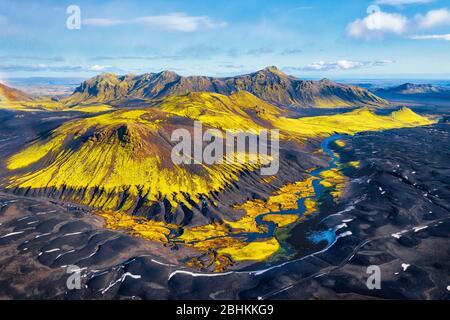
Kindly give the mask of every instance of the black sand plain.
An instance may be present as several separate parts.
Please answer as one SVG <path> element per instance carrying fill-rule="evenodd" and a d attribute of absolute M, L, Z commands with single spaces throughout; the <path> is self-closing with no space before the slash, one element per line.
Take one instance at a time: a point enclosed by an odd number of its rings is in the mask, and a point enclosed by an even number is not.
<path fill-rule="evenodd" d="M 295 235 L 321 225 L 323 229 L 339 227 L 337 232 L 338 238 L 331 248 L 314 254 L 299 251 L 292 259 L 276 263 L 247 265 L 223 274 L 200 274 L 179 265 L 179 261 L 189 252 L 139 239 L 118 231 L 107 230 L 99 217 L 91 214 L 87 208 L 61 202 L 44 197 L 32 197 L 4 192 L 0 192 L 0 299 L 298 299 L 450 299 L 450 172 L 450 126 L 445 123 L 424 127 L 358 134 L 347 138 L 345 147 L 332 146 L 340 154 L 343 162 L 360 161 L 361 167 L 344 170 L 350 181 L 344 196 L 337 205 L 324 200 L 318 214 L 302 224 L 293 228 L 287 241 L 294 247 L 301 247 Z M 55 115 L 44 119 L 39 114 L 24 123 L 20 113 L 2 112 L 0 156 L 4 157 L 37 134 L 32 128 L 38 126 L 41 132 L 52 129 L 72 116 L 68 114 Z M 82 285 L 81 290 L 68 290 L 66 286 L 68 264 L 81 267 Z M 381 270 L 381 290 L 369 290 L 366 285 L 369 265 L 378 265 Z"/>

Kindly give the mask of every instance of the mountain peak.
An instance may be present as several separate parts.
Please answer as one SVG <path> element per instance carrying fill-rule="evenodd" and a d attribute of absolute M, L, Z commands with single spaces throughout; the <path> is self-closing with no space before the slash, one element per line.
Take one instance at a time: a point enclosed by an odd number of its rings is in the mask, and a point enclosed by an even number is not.
<path fill-rule="evenodd" d="M 96 76 L 99 78 L 116 78 L 117 76 L 116 74 L 109 72 L 104 72 Z"/>
<path fill-rule="evenodd" d="M 158 74 L 165 77 L 170 77 L 177 76 L 179 75 L 175 72 L 170 70 L 164 70 L 158 73 Z"/>
<path fill-rule="evenodd" d="M 280 70 L 275 66 L 269 66 L 257 72 L 258 73 L 270 74 L 274 74 L 279 76 L 283 76 L 287 77 L 287 75 Z"/>
<path fill-rule="evenodd" d="M 275 66 L 269 66 L 264 69 L 265 70 L 272 72 L 279 72 L 279 69 Z"/>
<path fill-rule="evenodd" d="M 325 84 L 331 84 L 334 82 L 329 79 L 327 78 L 322 78 L 320 81 L 320 83 Z"/>

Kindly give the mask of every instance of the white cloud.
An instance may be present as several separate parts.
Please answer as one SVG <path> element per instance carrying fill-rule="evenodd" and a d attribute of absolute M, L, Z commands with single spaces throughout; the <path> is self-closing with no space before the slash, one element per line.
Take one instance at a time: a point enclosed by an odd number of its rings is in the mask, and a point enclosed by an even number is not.
<path fill-rule="evenodd" d="M 446 8 L 441 8 L 443 9 L 432 10 L 428 12 L 424 15 L 416 15 L 415 19 L 419 28 L 424 29 L 432 28 L 444 25 L 450 25 L 450 11 Z"/>
<path fill-rule="evenodd" d="M 363 39 L 368 40 L 372 39 L 383 38 L 385 34 L 395 34 L 400 35 L 406 30 L 408 21 L 407 17 L 394 13 L 389 13 L 378 11 L 369 15 L 362 19 L 358 19 L 350 23 L 347 27 L 347 35 L 356 39 Z"/>
<path fill-rule="evenodd" d="M 387 64 L 394 63 L 394 61 L 390 60 L 360 61 L 362 60 L 341 60 L 334 62 L 326 62 L 324 61 L 314 62 L 303 67 L 297 68 L 291 68 L 296 70 L 305 71 L 320 71 L 341 70 L 348 70 L 353 69 L 366 68 L 378 66 L 382 66 Z"/>
<path fill-rule="evenodd" d="M 437 34 L 433 35 L 414 35 L 410 37 L 410 39 L 419 40 L 443 40 L 450 41 L 450 34 Z"/>
<path fill-rule="evenodd" d="M 178 12 L 161 15 L 140 17 L 129 19 L 92 18 L 83 20 L 84 24 L 93 26 L 106 27 L 129 24 L 141 25 L 146 26 L 163 29 L 163 30 L 183 32 L 192 32 L 201 29 L 210 29 L 224 27 L 228 24 L 225 22 L 216 22 L 207 16 L 190 16 L 184 13 L 176 13 Z"/>
<path fill-rule="evenodd" d="M 447 25 L 450 25 L 450 11 L 446 8 L 440 8 L 442 9 L 431 10 L 424 14 L 418 14 L 412 19 L 397 13 L 388 13 L 381 11 L 376 11 L 361 19 L 357 19 L 347 25 L 347 35 L 353 38 L 366 40 L 381 39 L 388 34 L 397 35 L 407 35 L 417 31 L 424 30 Z"/>
<path fill-rule="evenodd" d="M 98 65 L 94 65 L 89 68 L 92 71 L 102 71 L 107 69 L 111 67 L 109 66 Z"/>
<path fill-rule="evenodd" d="M 421 4 L 425 4 L 430 3 L 435 1 L 433 0 L 378 0 L 374 3 L 381 5 L 399 6 L 412 5 Z"/>

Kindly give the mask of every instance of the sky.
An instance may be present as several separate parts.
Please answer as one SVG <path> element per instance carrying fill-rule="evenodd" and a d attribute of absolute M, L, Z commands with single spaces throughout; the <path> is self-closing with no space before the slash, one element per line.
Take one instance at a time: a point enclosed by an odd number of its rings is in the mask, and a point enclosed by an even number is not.
<path fill-rule="evenodd" d="M 112 72 L 120 74 L 154 72 L 171 70 L 183 75 L 227 76 L 247 73 L 273 65 L 287 73 L 302 78 L 351 78 L 360 79 L 379 78 L 450 79 L 450 0 L 324 0 L 320 1 L 292 0 L 277 1 L 267 0 L 189 0 L 114 1 L 92 0 L 52 1 L 48 0 L 32 1 L 0 0 L 0 78 L 25 77 L 89 77 L 104 72 Z"/>

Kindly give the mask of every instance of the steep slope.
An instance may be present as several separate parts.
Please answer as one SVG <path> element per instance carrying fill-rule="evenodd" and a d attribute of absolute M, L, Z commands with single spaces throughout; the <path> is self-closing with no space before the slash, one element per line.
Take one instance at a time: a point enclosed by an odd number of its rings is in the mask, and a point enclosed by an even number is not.
<path fill-rule="evenodd" d="M 190 208 L 192 202 L 198 203 L 201 195 L 207 195 L 213 191 L 218 191 L 227 184 L 237 179 L 236 173 L 243 170 L 255 170 L 255 166 L 237 164 L 220 166 L 192 165 L 174 165 L 170 159 L 171 151 L 174 144 L 170 142 L 170 135 L 175 126 L 168 115 L 152 110 L 132 110 L 128 111 L 118 111 L 88 118 L 68 122 L 51 132 L 47 138 L 34 142 L 27 148 L 10 158 L 6 163 L 7 169 L 22 173 L 11 177 L 9 186 L 38 193 L 50 194 L 54 193 L 59 198 L 107 210 L 119 210 L 130 212 L 146 203 L 149 207 L 156 201 L 167 200 L 174 209 L 181 203 Z M 189 121 L 179 124 L 175 127 L 191 130 L 193 124 Z"/>
<path fill-rule="evenodd" d="M 18 101 L 30 101 L 31 99 L 27 95 L 27 94 L 19 90 L 12 88 L 0 83 L 0 103 Z"/>
<path fill-rule="evenodd" d="M 265 102 L 253 95 L 245 91 L 240 91 L 228 96 L 214 93 L 198 92 L 192 92 L 185 95 L 177 96 L 170 96 L 162 100 L 157 106 L 158 109 L 171 114 L 195 120 L 200 121 L 205 125 L 226 130 L 252 130 L 257 131 L 268 127 L 272 127 L 269 122 L 282 113 L 282 110 Z"/>
<path fill-rule="evenodd" d="M 121 110 L 69 121 L 45 135 L 32 142 L 21 151 L 8 158 L 4 164 L 10 173 L 2 185 L 28 195 L 43 195 L 107 210 L 116 210 L 132 213 L 143 208 L 148 211 L 155 206 L 167 214 L 180 210 L 180 205 L 190 210 L 201 203 L 201 199 L 207 198 L 232 186 L 241 179 L 241 174 L 253 172 L 259 167 L 258 163 L 238 163 L 175 165 L 170 157 L 174 144 L 170 138 L 174 129 L 183 128 L 192 133 L 194 120 L 201 120 L 205 128 L 229 129 L 234 131 L 249 130 L 256 132 L 265 128 L 279 128 L 282 141 L 299 141 L 328 136 L 337 132 L 351 134 L 358 132 L 431 124 L 429 119 L 417 115 L 407 108 L 387 116 L 376 115 L 366 108 L 342 114 L 294 119 L 283 116 L 282 109 L 271 105 L 246 92 L 238 92 L 229 96 L 212 93 L 193 93 L 165 98 L 152 108 Z M 258 185 L 259 175 L 251 178 L 251 185 Z M 286 162 L 280 171 L 287 172 L 290 165 Z M 222 133 L 218 138 L 224 139 Z"/>
<path fill-rule="evenodd" d="M 119 210 L 130 213 L 145 207 L 147 209 L 159 201 L 162 212 L 175 213 L 180 203 L 189 210 L 203 197 L 207 197 L 213 192 L 218 192 L 239 179 L 239 173 L 253 171 L 259 167 L 257 163 L 236 163 L 216 165 L 175 165 L 171 160 L 171 153 L 175 143 L 170 141 L 173 129 L 182 128 L 192 133 L 194 120 L 201 120 L 205 129 L 211 128 L 258 131 L 268 124 L 262 115 L 279 113 L 278 108 L 271 106 L 248 93 L 243 92 L 228 96 L 206 93 L 193 93 L 178 97 L 169 97 L 153 108 L 114 111 L 100 115 L 68 121 L 8 159 L 4 165 L 12 174 L 6 187 L 31 195 L 45 195 L 106 210 Z"/>
<path fill-rule="evenodd" d="M 83 82 L 65 102 L 69 105 L 74 105 L 82 103 L 103 102 L 108 102 L 127 99 L 158 99 L 168 96 L 185 94 L 191 92 L 209 92 L 229 95 L 238 91 L 247 91 L 268 102 L 279 106 L 288 107 L 342 107 L 372 105 L 376 106 L 386 104 L 387 102 L 362 88 L 335 83 L 326 79 L 319 81 L 305 81 L 285 74 L 275 67 L 269 67 L 250 74 L 224 78 L 217 78 L 202 76 L 195 76 L 183 77 L 169 71 L 165 71 L 158 73 L 150 73 L 137 76 L 131 75 L 119 76 L 112 74 L 103 74 L 90 79 Z"/>

